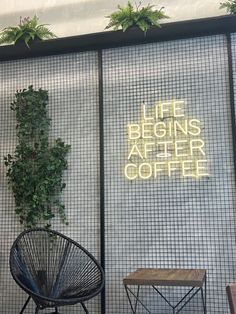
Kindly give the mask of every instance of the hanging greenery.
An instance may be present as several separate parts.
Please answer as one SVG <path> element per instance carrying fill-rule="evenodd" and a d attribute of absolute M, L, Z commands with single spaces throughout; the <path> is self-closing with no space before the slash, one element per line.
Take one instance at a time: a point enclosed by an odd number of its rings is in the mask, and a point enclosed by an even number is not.
<path fill-rule="evenodd" d="M 32 85 L 28 87 L 30 88 L 17 91 L 15 95 L 15 99 L 11 104 L 11 108 L 16 114 L 17 125 L 16 126 L 18 141 L 14 155 L 8 154 L 4 158 L 7 169 L 8 184 L 12 187 L 16 207 L 15 211 L 24 227 L 28 228 L 44 224 L 45 227 L 50 228 L 51 219 L 55 217 L 57 211 L 62 222 L 67 224 L 64 205 L 60 202 L 60 194 L 66 185 L 63 181 L 63 171 L 67 169 L 67 163 L 66 156 L 70 150 L 70 146 L 65 144 L 60 138 L 56 139 L 54 145 L 49 145 L 49 139 L 50 119 L 47 112 L 48 96 L 48 92 L 42 89 L 34 90 Z"/>
<path fill-rule="evenodd" d="M 48 25 L 44 24 L 38 24 L 38 18 L 36 15 L 32 18 L 28 18 L 30 17 L 24 18 L 25 19 L 20 18 L 20 24 L 16 26 L 11 26 L 3 29 L 0 33 L 0 44 L 11 44 L 11 43 L 15 44 L 19 42 L 23 41 L 29 49 L 29 43 L 36 40 L 41 40 L 54 38 L 57 36 L 49 30 L 46 26 Z"/>
<path fill-rule="evenodd" d="M 108 18 L 110 18 L 110 21 L 106 28 L 107 29 L 113 27 L 114 30 L 118 30 L 120 28 L 125 32 L 129 28 L 133 26 L 137 26 L 146 34 L 147 30 L 152 26 L 160 27 L 160 20 L 168 18 L 164 13 L 162 8 L 158 10 L 153 10 L 154 6 L 149 4 L 145 7 L 141 7 L 141 2 L 134 8 L 130 1 L 128 1 L 127 5 L 123 7 L 118 4 L 118 10 L 111 14 Z"/>
<path fill-rule="evenodd" d="M 229 0 L 223 3 L 221 3 L 220 8 L 221 9 L 226 9 L 226 11 L 230 14 L 236 14 L 236 0 Z"/>

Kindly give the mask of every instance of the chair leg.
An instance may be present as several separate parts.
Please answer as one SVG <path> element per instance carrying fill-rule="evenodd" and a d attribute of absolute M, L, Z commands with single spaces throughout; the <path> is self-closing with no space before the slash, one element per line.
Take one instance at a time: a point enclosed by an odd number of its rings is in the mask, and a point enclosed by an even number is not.
<path fill-rule="evenodd" d="M 58 309 L 59 308 L 55 307 L 55 311 L 49 314 L 60 314 L 58 311 Z"/>
<path fill-rule="evenodd" d="M 35 314 L 38 314 L 39 312 L 39 307 L 37 306 L 35 310 Z"/>
<path fill-rule="evenodd" d="M 20 314 L 22 314 L 26 308 L 31 298 L 30 296 L 29 296 L 26 301 L 21 310 Z"/>
<path fill-rule="evenodd" d="M 90 314 L 89 313 L 84 303 L 82 301 L 81 304 L 86 314 Z"/>

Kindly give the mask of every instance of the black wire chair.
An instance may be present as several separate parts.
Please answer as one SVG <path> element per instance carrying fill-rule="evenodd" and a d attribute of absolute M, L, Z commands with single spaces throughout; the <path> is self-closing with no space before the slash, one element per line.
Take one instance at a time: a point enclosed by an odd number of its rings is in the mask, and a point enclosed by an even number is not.
<path fill-rule="evenodd" d="M 33 299 L 36 305 L 35 314 L 41 310 L 47 308 L 55 308 L 55 313 L 59 314 L 58 307 L 80 303 L 84 309 L 85 313 L 89 313 L 84 302 L 94 297 L 101 292 L 104 285 L 104 272 L 94 257 L 85 249 L 73 240 L 58 232 L 41 228 L 34 228 L 22 232 L 17 238 L 13 244 L 10 253 L 10 270 L 13 277 L 16 282 L 29 296 L 24 305 L 20 313 L 22 314 L 26 308 L 31 298 Z"/>

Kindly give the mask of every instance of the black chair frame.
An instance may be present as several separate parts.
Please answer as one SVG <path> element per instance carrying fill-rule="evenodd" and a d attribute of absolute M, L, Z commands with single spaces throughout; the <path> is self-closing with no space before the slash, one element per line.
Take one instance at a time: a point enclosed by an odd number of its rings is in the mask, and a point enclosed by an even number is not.
<path fill-rule="evenodd" d="M 104 286 L 104 272 L 98 262 L 91 253 L 90 253 L 83 247 L 75 241 L 64 235 L 56 231 L 43 228 L 33 228 L 24 231 L 17 237 L 13 244 L 11 248 L 9 261 L 10 265 L 10 269 L 12 276 L 15 281 L 29 296 L 27 299 L 20 312 L 20 314 L 23 314 L 31 298 L 33 299 L 36 305 L 35 314 L 39 313 L 39 311 L 48 308 L 55 308 L 55 314 L 59 314 L 58 307 L 69 305 L 72 305 L 80 303 L 85 313 L 89 314 L 88 310 L 85 305 L 84 302 L 94 297 L 99 294 L 102 290 Z M 66 241 L 71 245 L 76 246 L 89 260 L 93 267 L 96 271 L 96 275 L 99 280 L 99 284 L 97 288 L 86 295 L 81 297 L 81 296 L 70 298 L 54 298 L 39 294 L 31 289 L 25 284 L 22 281 L 17 275 L 15 271 L 16 265 L 16 260 L 19 246 L 23 238 L 29 236 L 34 232 L 41 233 L 46 233 L 50 236 L 56 236 L 61 238 Z"/>

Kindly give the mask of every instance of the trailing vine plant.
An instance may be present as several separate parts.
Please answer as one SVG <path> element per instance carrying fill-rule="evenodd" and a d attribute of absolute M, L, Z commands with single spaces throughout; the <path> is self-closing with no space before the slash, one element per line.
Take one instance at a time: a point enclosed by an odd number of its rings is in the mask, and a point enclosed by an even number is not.
<path fill-rule="evenodd" d="M 8 182 L 12 189 L 14 195 L 16 208 L 15 211 L 24 227 L 28 228 L 43 224 L 45 227 L 50 228 L 51 224 L 51 219 L 58 213 L 62 222 L 67 223 L 65 211 L 65 207 L 60 200 L 60 194 L 66 185 L 63 181 L 63 173 L 67 168 L 67 163 L 66 156 L 70 150 L 70 146 L 64 143 L 60 138 L 56 139 L 54 144 L 49 144 L 49 132 L 51 119 L 48 116 L 47 108 L 48 100 L 48 92 L 42 89 L 34 90 L 32 85 L 28 88 L 16 92 L 15 98 L 10 107 L 16 114 L 16 118 L 17 122 L 16 126 L 18 141 L 15 151 L 13 155 L 9 154 L 4 157 L 7 173 Z"/>

